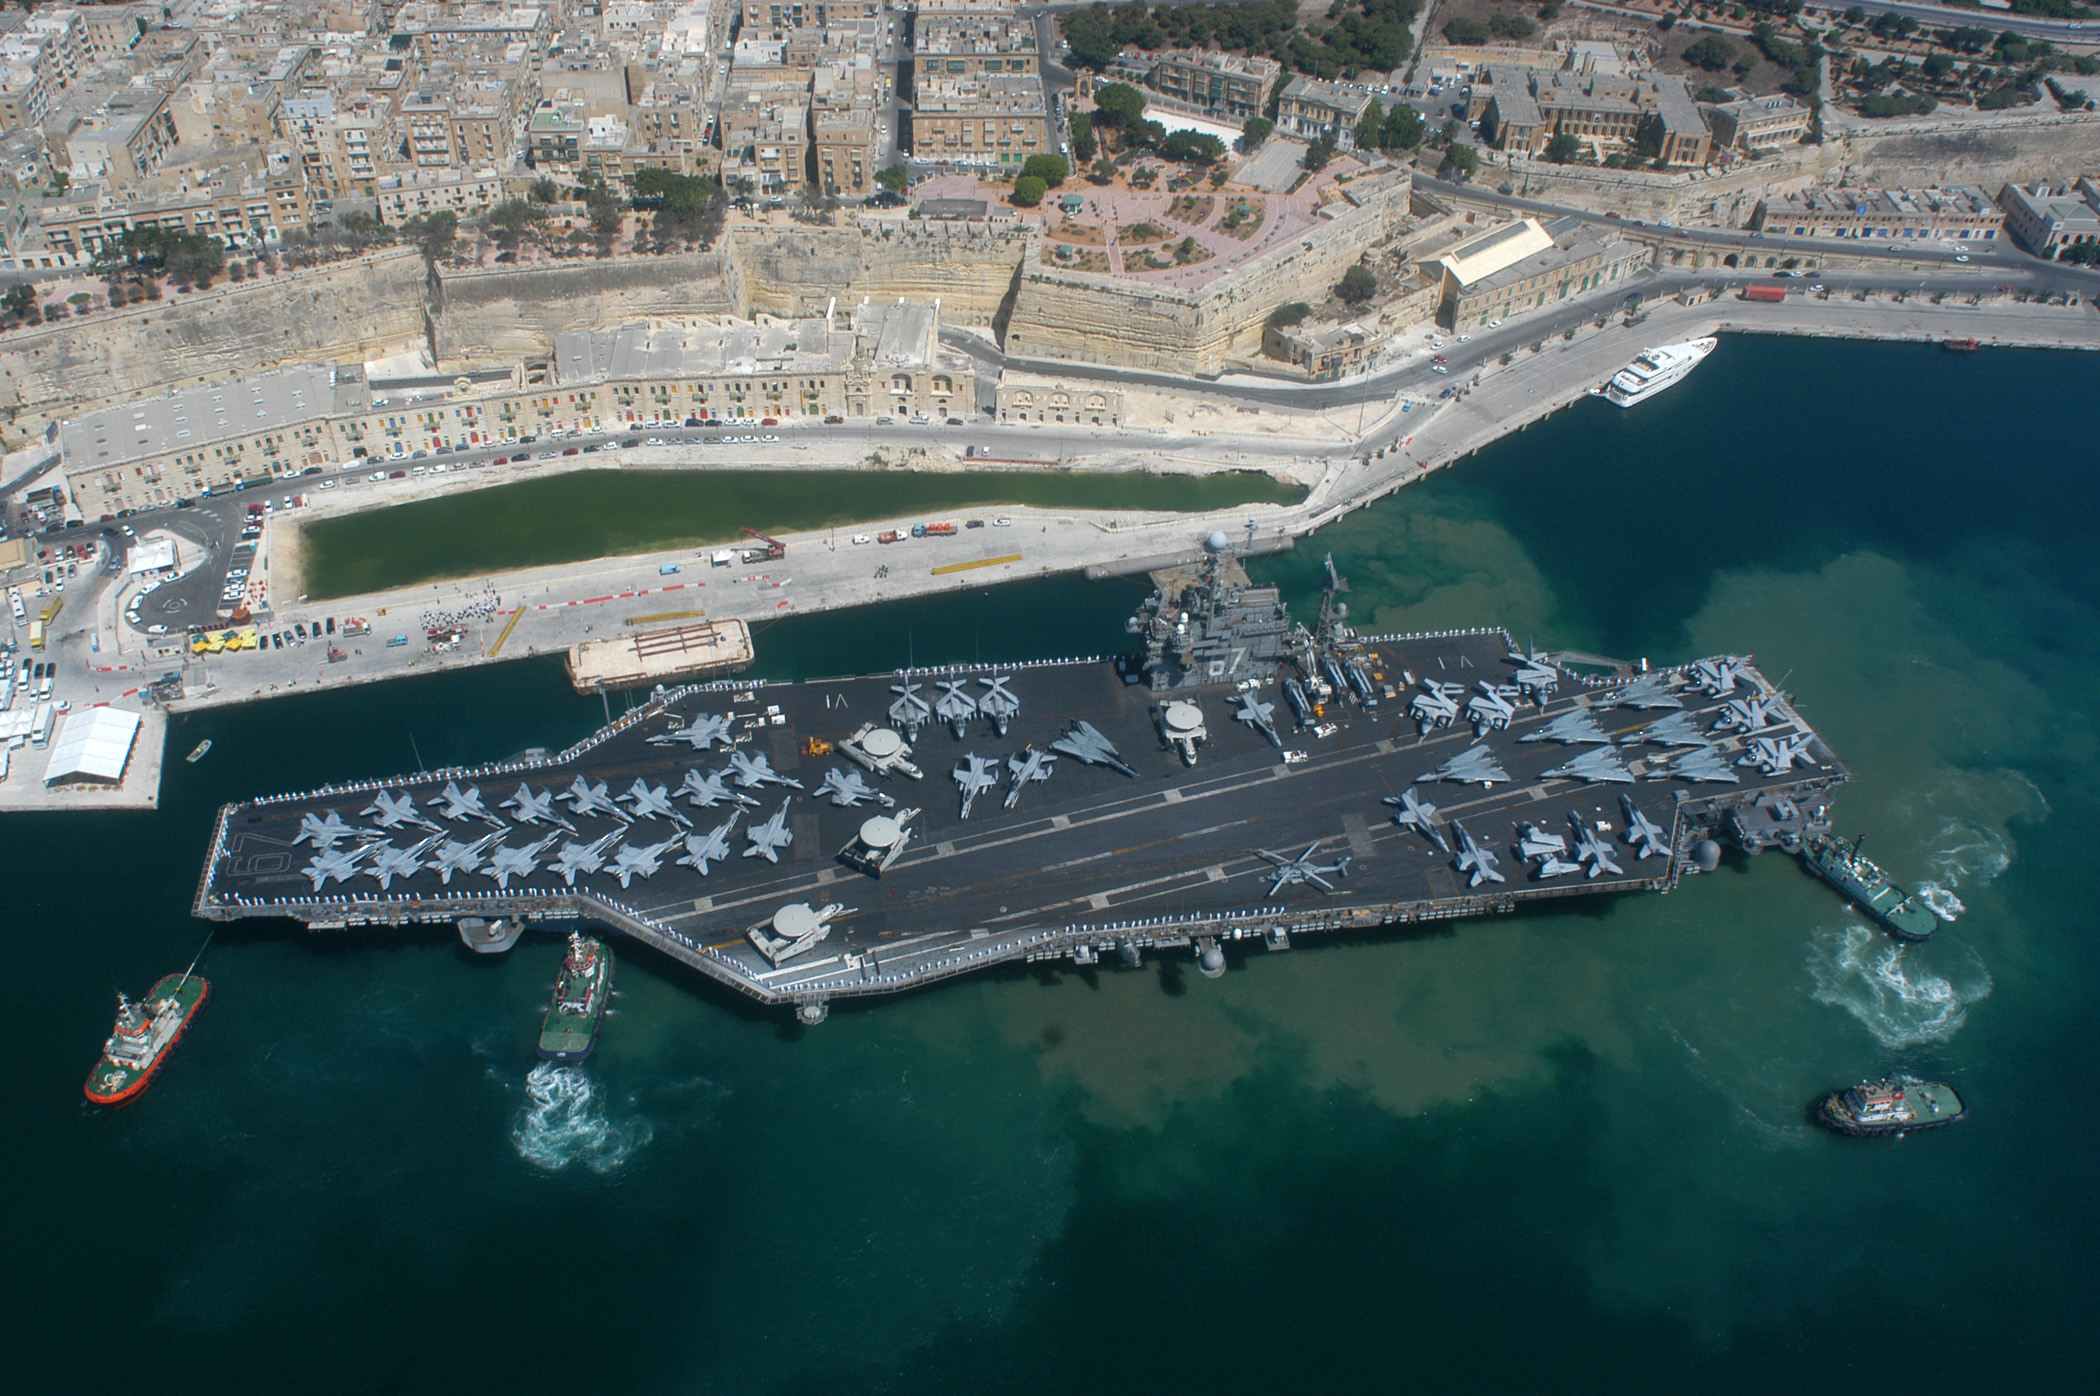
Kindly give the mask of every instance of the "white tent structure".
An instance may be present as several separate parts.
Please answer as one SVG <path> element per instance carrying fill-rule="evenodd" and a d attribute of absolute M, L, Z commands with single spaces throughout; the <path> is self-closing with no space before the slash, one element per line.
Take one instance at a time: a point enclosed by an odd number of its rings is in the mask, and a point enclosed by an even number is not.
<path fill-rule="evenodd" d="M 138 714 L 104 706 L 67 714 L 54 739 L 44 778 L 47 787 L 65 782 L 75 782 L 120 785 L 142 720 Z"/>

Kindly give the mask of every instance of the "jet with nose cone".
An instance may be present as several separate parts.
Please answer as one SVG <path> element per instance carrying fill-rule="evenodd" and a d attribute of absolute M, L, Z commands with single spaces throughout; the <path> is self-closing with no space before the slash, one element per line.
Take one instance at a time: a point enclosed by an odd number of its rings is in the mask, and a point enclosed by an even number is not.
<path fill-rule="evenodd" d="M 325 811 L 325 819 L 311 812 L 302 815 L 299 832 L 293 840 L 294 844 L 309 843 L 318 851 L 326 852 L 333 849 L 336 843 L 353 837 L 357 831 L 347 824 L 333 808 Z"/>
<path fill-rule="evenodd" d="M 439 813 L 445 820 L 476 819 L 499 830 L 507 828 L 506 822 L 489 810 L 478 787 L 470 785 L 463 792 L 454 781 L 448 780 L 438 798 L 443 807 Z"/>
<path fill-rule="evenodd" d="M 859 770 L 843 770 L 835 767 L 828 770 L 817 793 L 818 797 L 829 796 L 836 807 L 850 808 L 871 800 L 886 808 L 894 807 L 896 801 L 886 793 L 868 785 Z"/>
<path fill-rule="evenodd" d="M 405 792 L 397 795 L 385 790 L 375 793 L 374 802 L 361 812 L 373 817 L 376 824 L 383 829 L 391 830 L 406 826 L 418 827 L 434 832 L 443 833 L 442 827 L 419 813 L 413 795 Z"/>
<path fill-rule="evenodd" d="M 500 888 L 507 890 L 509 881 L 513 877 L 526 878 L 537 870 L 541 856 L 559 835 L 549 834 L 540 839 L 517 849 L 501 846 L 492 851 L 489 866 L 484 874 L 497 882 Z"/>
<path fill-rule="evenodd" d="M 1254 692 L 1243 692 L 1238 696 L 1239 708 L 1233 715 L 1235 719 L 1246 723 L 1261 734 L 1277 749 L 1281 751 L 1281 740 L 1273 724 L 1272 715 L 1275 706 L 1273 702 L 1261 702 Z"/>
<path fill-rule="evenodd" d="M 1667 855 L 1669 851 L 1668 836 L 1664 830 L 1641 812 L 1629 795 L 1621 793 L 1620 802 L 1627 819 L 1627 824 L 1623 835 L 1627 843 L 1635 847 L 1637 858 L 1644 859 L 1652 855 Z"/>
<path fill-rule="evenodd" d="M 528 824 L 548 823 L 574 834 L 576 830 L 574 824 L 554 809 L 554 791 L 548 789 L 535 794 L 529 784 L 521 784 L 516 793 L 509 799 L 503 802 L 503 806 L 514 810 L 519 821 Z"/>
<path fill-rule="evenodd" d="M 1576 861 L 1586 867 L 1588 878 L 1593 879 L 1606 873 L 1616 876 L 1623 876 L 1623 870 L 1613 857 L 1613 850 L 1605 841 L 1599 838 L 1590 823 L 1575 809 L 1568 812 L 1569 822 L 1576 835 L 1575 851 Z"/>
<path fill-rule="evenodd" d="M 979 708 L 976 698 L 964 691 L 968 680 L 943 680 L 937 682 L 941 692 L 934 705 L 934 713 L 948 725 L 958 741 L 965 739 L 967 722 L 978 714 Z"/>
<path fill-rule="evenodd" d="M 979 678 L 978 682 L 986 686 L 988 691 L 977 699 L 978 710 L 992 722 L 996 736 L 1005 737 L 1010 724 L 1021 709 L 1018 699 L 1007 686 L 1011 681 L 1012 675 L 996 675 Z"/>
<path fill-rule="evenodd" d="M 618 879 L 623 890 L 629 887 L 631 879 L 638 876 L 647 879 L 660 869 L 662 855 L 681 841 L 681 836 L 676 835 L 658 844 L 641 846 L 627 844 L 616 850 L 613 864 L 609 872 Z"/>
<path fill-rule="evenodd" d="M 726 803 L 736 807 L 752 806 L 758 803 L 755 798 L 729 789 L 726 782 L 727 772 L 720 771 L 703 773 L 697 769 L 688 769 L 678 794 L 697 807 L 713 808 Z"/>
<path fill-rule="evenodd" d="M 1454 819 L 1451 826 L 1456 834 L 1459 846 L 1453 863 L 1457 871 L 1470 874 L 1469 886 L 1477 888 L 1485 881 L 1502 883 L 1507 880 L 1497 869 L 1498 855 L 1478 844 L 1460 821 Z"/>
<path fill-rule="evenodd" d="M 969 752 L 953 770 L 952 776 L 961 790 L 961 818 L 967 820 L 975 797 L 998 784 L 997 762 L 979 757 Z"/>
<path fill-rule="evenodd" d="M 1383 802 L 1397 807 L 1393 817 L 1394 823 L 1402 827 L 1415 829 L 1426 837 L 1441 851 L 1450 852 L 1448 842 L 1436 818 L 1436 805 L 1424 799 L 1410 787 L 1396 797 L 1383 797 Z"/>
<path fill-rule="evenodd" d="M 410 878 L 428 866 L 424 860 L 424 855 L 445 836 L 441 832 L 429 836 L 406 849 L 397 849 L 389 842 L 379 845 L 369 872 L 385 890 L 390 890 L 391 881 L 396 876 Z"/>
<path fill-rule="evenodd" d="M 638 777 L 622 798 L 628 802 L 634 818 L 664 818 L 690 829 L 691 821 L 672 804 L 667 788 L 663 785 L 650 786 L 645 778 Z"/>
<path fill-rule="evenodd" d="M 756 788 L 768 785 L 776 785 L 802 789 L 802 782 L 776 772 L 765 755 L 736 751 L 729 756 L 731 771 L 738 786 L 745 788 Z"/>
<path fill-rule="evenodd" d="M 764 823 L 747 828 L 746 834 L 751 846 L 746 849 L 743 857 L 762 857 L 770 863 L 778 863 L 778 853 L 793 844 L 793 832 L 788 826 L 787 815 L 793 796 L 787 796 L 778 811 Z"/>
<path fill-rule="evenodd" d="M 448 839 L 437 849 L 432 864 L 438 872 L 442 883 L 447 886 L 455 872 L 471 873 L 479 870 L 484 860 L 484 852 L 504 835 L 499 829 L 471 842 Z"/>
<path fill-rule="evenodd" d="M 666 746 L 687 743 L 697 750 L 707 751 L 719 743 L 726 748 L 733 745 L 732 727 L 736 714 L 721 716 L 705 713 L 696 713 L 688 725 L 676 730 L 652 735 L 648 740 L 650 744 Z"/>
<path fill-rule="evenodd" d="M 578 873 L 594 873 L 603 869 L 605 852 L 625 831 L 616 829 L 587 844 L 572 841 L 564 844 L 556 856 L 554 867 L 562 876 L 566 884 L 573 889 Z"/>
<path fill-rule="evenodd" d="M 1084 720 L 1074 720 L 1061 736 L 1050 744 L 1051 750 L 1072 756 L 1084 764 L 1109 767 L 1133 778 L 1137 777 L 1137 772 L 1121 760 L 1118 750 L 1105 735 Z"/>
<path fill-rule="evenodd" d="M 1004 802 L 1004 808 L 1010 810 L 1016 807 L 1022 791 L 1028 783 L 1048 781 L 1057 757 L 1031 745 L 1023 754 L 1011 754 L 1007 762 L 1011 778 L 1011 786 Z"/>
<path fill-rule="evenodd" d="M 920 730 L 932 715 L 932 708 L 920 695 L 923 684 L 907 681 L 890 686 L 890 691 L 898 696 L 887 709 L 892 722 L 906 732 L 907 740 L 915 743 Z"/>
<path fill-rule="evenodd" d="M 360 870 L 359 864 L 378 844 L 363 843 L 346 850 L 324 847 L 308 864 L 304 872 L 312 882 L 316 893 L 320 892 L 329 880 L 346 883 L 349 877 Z"/>
<path fill-rule="evenodd" d="M 579 774 L 561 797 L 570 802 L 573 813 L 580 817 L 591 814 L 600 814 L 617 820 L 624 824 L 631 822 L 632 817 L 609 797 L 606 782 L 602 781 L 592 784 Z"/>
<path fill-rule="evenodd" d="M 690 832 L 684 836 L 685 853 L 675 861 L 679 864 L 694 867 L 702 877 L 708 876 L 711 863 L 725 861 L 731 854 L 729 839 L 741 810 L 732 810 L 729 819 L 705 835 Z"/>

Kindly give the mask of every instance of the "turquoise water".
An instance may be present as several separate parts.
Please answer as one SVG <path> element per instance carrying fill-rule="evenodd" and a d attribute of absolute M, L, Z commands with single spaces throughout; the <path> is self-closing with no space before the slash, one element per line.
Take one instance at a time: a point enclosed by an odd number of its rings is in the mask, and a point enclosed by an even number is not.
<path fill-rule="evenodd" d="M 1172 962 L 1096 974 L 1015 971 L 859 1009 L 806 1032 L 625 946 L 617 1014 L 586 1068 L 533 1076 L 532 1033 L 557 954 L 550 941 L 480 960 L 442 931 L 324 937 L 257 923 L 223 930 L 205 955 L 215 999 L 159 1084 L 131 1110 L 96 1113 L 78 1097 L 118 989 L 187 963 L 205 929 L 185 912 L 217 801 L 414 765 L 476 759 L 572 740 L 600 718 L 547 660 L 208 714 L 177 725 L 170 750 L 215 738 L 204 763 L 174 763 L 159 814 L 7 821 L 19 1040 L 3 1098 L 17 1135 L 0 1176 L 17 1205 L 5 1330 L 16 1390 L 84 1390 L 153 1370 L 158 1387 L 422 1392 L 543 1388 L 686 1392 L 1633 1391 L 2063 1391 L 2093 1362 L 2096 965 L 2091 906 L 2100 651 L 2091 545 L 2100 499 L 2089 419 L 2100 359 L 1732 338 L 1686 384 L 1630 413 L 1590 401 L 1262 566 L 1308 607 L 1324 545 L 1352 578 L 1356 619 L 1383 629 L 1503 622 L 1522 637 L 1662 660 L 1752 649 L 1856 769 L 1839 820 L 1953 917 L 1931 944 L 1898 953 L 1784 857 L 1736 860 L 1674 892 L 1246 958 L 1213 983 Z M 1066 580 L 783 622 L 760 634 L 761 667 L 779 676 L 1116 648 L 1138 586 Z M 1956 1082 L 1975 1106 L 1967 1125 L 1901 1140 L 1842 1141 L 1806 1123 L 1819 1090 L 1894 1067 Z"/>

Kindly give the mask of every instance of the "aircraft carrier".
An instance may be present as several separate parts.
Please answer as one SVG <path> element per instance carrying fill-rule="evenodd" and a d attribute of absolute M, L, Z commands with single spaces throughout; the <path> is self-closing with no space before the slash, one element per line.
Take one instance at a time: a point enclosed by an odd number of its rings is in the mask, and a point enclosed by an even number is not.
<path fill-rule="evenodd" d="M 550 756 L 263 798 L 221 809 L 194 903 L 202 918 L 287 917 L 316 928 L 456 922 L 474 945 L 507 928 L 597 926 L 631 936 L 733 989 L 818 1023 L 832 1001 L 898 992 L 1012 961 L 1141 962 L 1146 952 L 1192 952 L 1206 976 L 1224 972 L 1227 943 L 1286 950 L 1296 936 L 1505 912 L 1539 898 L 1665 890 L 1718 857 L 1717 838 L 1758 810 L 1816 824 L 1847 769 L 1747 656 L 1655 670 L 1521 648 L 1501 629 L 1370 636 L 1353 631 L 1332 561 L 1317 623 L 1294 624 L 1275 588 L 1248 584 L 1216 534 L 1205 562 L 1164 582 L 1131 621 L 1135 647 L 1123 656 L 921 670 L 778 685 L 730 680 L 665 690 L 583 742 Z"/>

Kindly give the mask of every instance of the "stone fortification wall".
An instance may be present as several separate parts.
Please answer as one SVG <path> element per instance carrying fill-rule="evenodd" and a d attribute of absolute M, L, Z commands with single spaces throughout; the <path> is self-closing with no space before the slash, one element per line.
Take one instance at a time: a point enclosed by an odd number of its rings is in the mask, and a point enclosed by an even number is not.
<path fill-rule="evenodd" d="M 2045 180 L 2053 184 L 2070 183 L 2100 166 L 2100 116 L 2080 114 L 1986 126 L 1979 124 L 1939 130 L 1900 126 L 1845 141 L 1846 181 L 1885 185 L 1968 184 L 1983 186 L 1994 195 L 2003 183 Z"/>
<path fill-rule="evenodd" d="M 718 252 L 660 257 L 629 257 L 523 268 L 508 266 L 442 273 L 434 327 L 439 367 L 444 371 L 507 365 L 549 353 L 556 335 L 570 330 L 613 325 L 654 315 L 714 315 L 742 313 L 744 300 L 735 259 Z"/>
<path fill-rule="evenodd" d="M 822 314 L 835 296 L 843 309 L 862 300 L 940 300 L 944 323 L 989 324 L 997 312 L 1033 242 L 1032 233 L 1019 226 L 881 219 L 870 219 L 849 228 L 738 231 L 731 252 L 741 270 L 746 290 L 745 312 L 793 316 Z"/>
<path fill-rule="evenodd" d="M 1022 271 L 1004 345 L 1009 356 L 1031 359 L 1054 359 L 1207 374 L 1222 372 L 1230 361 L 1259 354 L 1264 323 L 1275 309 L 1292 301 L 1322 301 L 1347 268 L 1400 230 L 1409 214 L 1411 181 L 1400 174 L 1324 225 L 1267 252 L 1200 288 L 1184 290 L 1135 279 L 1060 270 L 1033 252 Z"/>
<path fill-rule="evenodd" d="M 355 361 L 420 342 L 425 332 L 426 271 L 418 252 L 393 249 L 310 272 L 280 275 L 181 295 L 31 329 L 19 329 L 0 339 L 0 407 L 10 414 L 10 438 L 37 435 L 49 421 L 95 407 L 147 397 L 181 387 L 228 380 L 295 363 Z"/>

